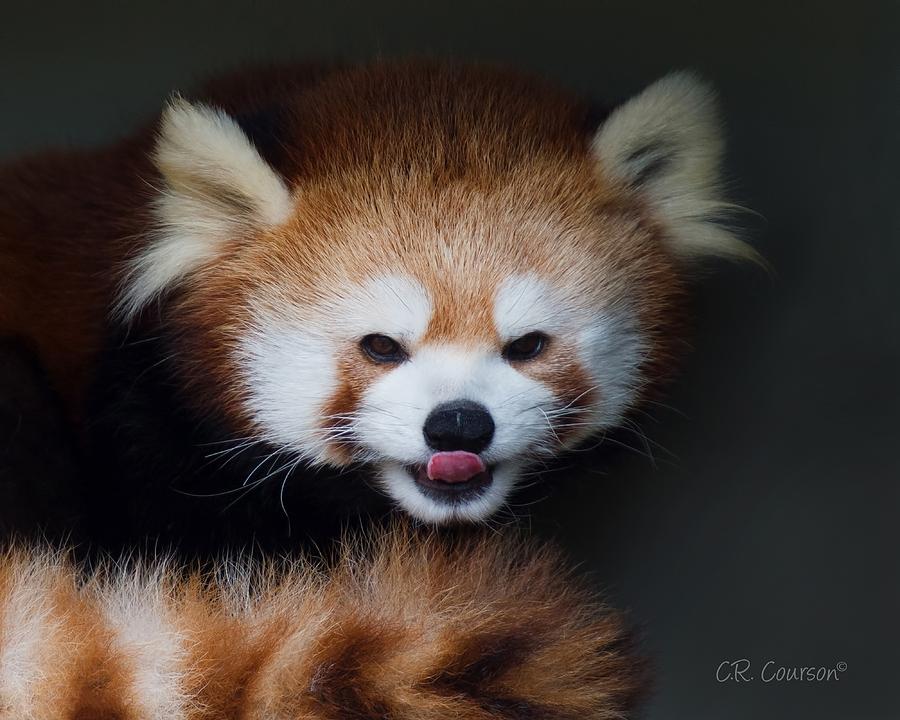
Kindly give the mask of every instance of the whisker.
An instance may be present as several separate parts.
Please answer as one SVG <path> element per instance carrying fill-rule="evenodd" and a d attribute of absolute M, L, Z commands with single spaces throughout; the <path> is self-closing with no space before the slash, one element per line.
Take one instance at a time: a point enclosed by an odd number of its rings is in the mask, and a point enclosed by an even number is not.
<path fill-rule="evenodd" d="M 275 457 L 279 454 L 283 452 L 283 450 L 275 450 L 274 452 L 270 453 L 263 458 L 253 469 L 248 475 L 243 482 L 243 486 L 246 486 L 258 469 L 264 465 L 268 461 Z"/>

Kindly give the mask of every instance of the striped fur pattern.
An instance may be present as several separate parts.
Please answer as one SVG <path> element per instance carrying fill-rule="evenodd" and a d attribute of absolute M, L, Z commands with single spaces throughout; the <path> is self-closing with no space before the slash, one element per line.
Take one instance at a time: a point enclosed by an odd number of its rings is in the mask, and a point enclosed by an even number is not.
<path fill-rule="evenodd" d="M 397 528 L 345 546 L 327 571 L 306 562 L 254 564 L 249 561 L 228 560 L 209 572 L 184 571 L 164 562 L 110 564 L 85 575 L 61 552 L 12 549 L 0 557 L 0 718 L 6 720 L 255 718 L 305 720 L 369 718 L 430 720 L 614 718 L 628 717 L 641 688 L 640 664 L 633 658 L 621 616 L 604 608 L 569 576 L 552 550 L 495 538 L 443 539 Z"/>

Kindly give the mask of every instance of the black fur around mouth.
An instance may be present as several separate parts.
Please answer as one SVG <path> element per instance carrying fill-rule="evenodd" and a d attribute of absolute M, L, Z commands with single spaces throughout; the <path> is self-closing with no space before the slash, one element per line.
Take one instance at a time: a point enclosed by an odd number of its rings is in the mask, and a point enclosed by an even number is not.
<path fill-rule="evenodd" d="M 473 500 L 482 495 L 493 482 L 493 466 L 488 466 L 486 470 L 461 483 L 450 483 L 429 478 L 426 469 L 426 465 L 406 466 L 407 471 L 415 481 L 420 492 L 433 501 L 443 504 L 462 504 Z"/>

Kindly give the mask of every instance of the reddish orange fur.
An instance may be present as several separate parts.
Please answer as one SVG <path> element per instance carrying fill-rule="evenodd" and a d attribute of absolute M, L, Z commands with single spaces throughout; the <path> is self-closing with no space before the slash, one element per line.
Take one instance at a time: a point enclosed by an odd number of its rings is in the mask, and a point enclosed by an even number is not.
<path fill-rule="evenodd" d="M 491 537 L 453 541 L 398 528 L 345 549 L 326 575 L 298 561 L 289 567 L 253 566 L 238 562 L 214 576 L 173 570 L 107 568 L 87 578 L 60 556 L 14 550 L 0 557 L 0 658 L 10 656 L 9 602 L 28 596 L 50 630 L 33 649 L 38 663 L 19 685 L 25 691 L 11 692 L 10 667 L 0 670 L 0 718 L 38 717 L 43 720 L 159 717 L 160 701 L 135 682 L 142 668 L 124 648 L 121 632 L 104 609 L 135 586 L 133 621 L 141 629 L 141 604 L 146 603 L 176 631 L 181 655 L 165 672 L 172 675 L 166 691 L 177 699 L 173 719 L 281 718 L 334 719 L 388 717 L 398 720 L 430 720 L 626 718 L 642 686 L 641 664 L 632 657 L 621 617 L 605 609 L 563 570 L 555 551 Z M 155 630 L 138 629 L 140 641 L 156 642 Z"/>
<path fill-rule="evenodd" d="M 285 270 L 295 269 L 291 295 L 300 303 L 320 286 L 362 279 L 375 267 L 391 268 L 404 256 L 414 276 L 428 278 L 436 309 L 427 338 L 498 344 L 490 315 L 490 299 L 501 281 L 514 272 L 536 272 L 550 280 L 569 277 L 572 265 L 585 262 L 605 269 L 596 286 L 613 297 L 628 295 L 650 344 L 646 377 L 658 378 L 667 366 L 681 284 L 660 235 L 635 194 L 603 177 L 588 150 L 587 108 L 562 92 L 515 74 L 486 69 L 412 63 L 329 70 L 306 67 L 273 68 L 219 80 L 192 97 L 240 114 L 280 105 L 280 132 L 288 139 L 267 158 L 292 187 L 302 188 L 302 202 L 291 221 L 255 242 L 235 237 L 216 263 L 177 291 L 170 321 L 184 344 L 178 357 L 188 398 L 203 410 L 225 414 L 239 430 L 247 426 L 230 358 L 247 313 L 246 298 Z M 160 179 L 148 159 L 153 139 L 152 127 L 105 151 L 47 155 L 11 165 L 0 176 L 0 334 L 24 337 L 37 351 L 75 416 L 79 416 L 122 265 L 148 242 L 147 208 Z M 528 367 L 569 399 L 586 390 L 572 364 Z M 457 237 L 470 238 L 467 251 L 457 255 L 454 272 L 430 262 L 427 248 Z"/>

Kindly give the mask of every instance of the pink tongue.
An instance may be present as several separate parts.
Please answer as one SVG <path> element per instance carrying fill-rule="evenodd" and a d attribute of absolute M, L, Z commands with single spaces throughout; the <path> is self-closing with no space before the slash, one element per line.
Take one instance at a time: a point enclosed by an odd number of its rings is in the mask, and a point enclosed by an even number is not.
<path fill-rule="evenodd" d="M 427 465 L 427 475 L 429 479 L 442 481 L 448 483 L 461 483 L 470 479 L 474 476 L 485 471 L 485 465 L 478 455 L 464 451 L 449 451 L 447 452 L 438 452 L 431 456 Z"/>

